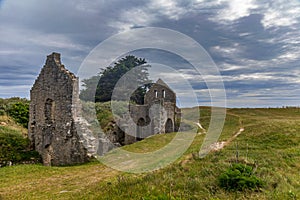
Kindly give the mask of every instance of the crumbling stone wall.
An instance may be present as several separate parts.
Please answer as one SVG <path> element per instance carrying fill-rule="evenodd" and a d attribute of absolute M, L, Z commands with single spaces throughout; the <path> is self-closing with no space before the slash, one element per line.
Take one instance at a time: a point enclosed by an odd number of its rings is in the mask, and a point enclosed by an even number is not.
<path fill-rule="evenodd" d="M 86 162 L 97 150 L 97 143 L 96 139 L 88 128 L 85 122 L 80 116 L 79 90 L 78 79 L 74 74 L 67 70 L 61 62 L 59 53 L 53 53 L 47 57 L 46 62 L 34 84 L 30 92 L 30 97 L 31 101 L 30 106 L 30 114 L 28 134 L 34 148 L 41 154 L 44 165 L 67 165 Z"/>
<path fill-rule="evenodd" d="M 181 113 L 180 109 L 176 105 L 176 94 L 160 79 L 152 86 L 145 96 L 145 105 L 130 105 L 130 116 L 123 116 L 119 124 L 120 128 L 114 124 L 111 125 L 117 128 L 106 136 L 102 133 L 96 136 L 89 130 L 87 122 L 81 116 L 81 109 L 79 97 L 79 81 L 77 77 L 65 68 L 60 59 L 60 54 L 53 53 L 47 57 L 46 62 L 34 84 L 30 92 L 31 103 L 30 104 L 30 117 L 29 122 L 28 135 L 34 148 L 41 154 L 44 165 L 68 165 L 86 162 L 92 156 L 96 154 L 100 155 L 104 154 L 113 148 L 113 144 L 119 143 L 121 145 L 132 143 L 154 134 L 177 131 L 178 127 L 176 122 L 180 121 Z M 128 124 L 128 118 L 133 119 L 132 124 Z M 121 131 L 125 129 L 125 134 Z"/>
<path fill-rule="evenodd" d="M 171 102 L 176 104 L 176 95 L 163 80 L 159 79 L 158 79 L 156 83 L 152 85 L 148 92 L 145 95 L 144 100 L 145 104 L 151 105 L 158 101 Z"/>
<path fill-rule="evenodd" d="M 144 99 L 145 105 L 131 105 L 129 109 L 130 111 L 130 116 L 123 116 L 123 120 L 120 120 L 119 124 L 120 124 L 123 130 L 125 130 L 125 139 L 124 143 L 129 144 L 133 143 L 141 139 L 155 134 L 173 132 L 178 130 L 181 117 L 181 111 L 176 105 L 176 95 L 169 87 L 165 82 L 159 79 L 156 83 L 152 85 L 148 92 L 145 95 Z M 132 120 L 132 124 L 128 123 L 130 117 Z"/>

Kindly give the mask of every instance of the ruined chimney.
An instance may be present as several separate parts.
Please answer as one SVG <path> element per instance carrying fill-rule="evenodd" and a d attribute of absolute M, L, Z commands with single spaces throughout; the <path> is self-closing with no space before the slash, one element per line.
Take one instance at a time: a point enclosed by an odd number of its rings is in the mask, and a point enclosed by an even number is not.
<path fill-rule="evenodd" d="M 53 53 L 47 56 L 46 65 L 48 65 L 52 63 L 54 63 L 59 66 L 61 65 L 61 63 L 60 54 L 55 52 L 53 52 Z"/>

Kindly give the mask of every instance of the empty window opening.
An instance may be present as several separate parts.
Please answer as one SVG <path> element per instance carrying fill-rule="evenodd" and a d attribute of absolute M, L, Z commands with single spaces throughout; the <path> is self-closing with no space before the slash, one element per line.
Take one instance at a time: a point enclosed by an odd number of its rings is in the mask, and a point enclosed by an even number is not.
<path fill-rule="evenodd" d="M 54 114 L 55 104 L 53 100 L 51 99 L 47 99 L 45 104 L 45 108 L 44 113 L 45 111 L 45 121 L 48 125 L 49 124 L 53 123 L 54 119 Z"/>
<path fill-rule="evenodd" d="M 157 90 L 154 90 L 155 96 L 156 99 L 158 97 L 158 93 Z"/>

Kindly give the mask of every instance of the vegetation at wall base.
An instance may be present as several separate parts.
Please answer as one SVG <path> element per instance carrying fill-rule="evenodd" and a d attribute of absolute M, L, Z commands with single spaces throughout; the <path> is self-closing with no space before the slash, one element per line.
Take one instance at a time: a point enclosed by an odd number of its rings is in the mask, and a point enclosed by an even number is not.
<path fill-rule="evenodd" d="M 36 151 L 31 150 L 29 138 L 28 140 L 27 136 L 27 130 L 29 118 L 29 100 L 23 98 L 15 97 L 4 99 L 0 98 L 0 167 L 11 165 L 27 163 L 38 163 L 41 161 L 40 156 Z"/>
<path fill-rule="evenodd" d="M 38 163 L 41 161 L 40 156 L 38 153 L 30 148 L 30 142 L 28 138 L 26 137 L 15 127 L 4 126 L 0 126 L 0 167 L 11 165 L 29 163 Z M 14 125 L 17 126 L 19 125 Z"/>

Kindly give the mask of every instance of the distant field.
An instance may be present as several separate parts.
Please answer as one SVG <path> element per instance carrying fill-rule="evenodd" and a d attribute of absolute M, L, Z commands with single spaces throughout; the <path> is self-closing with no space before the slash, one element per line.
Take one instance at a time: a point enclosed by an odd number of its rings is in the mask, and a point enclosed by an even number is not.
<path fill-rule="evenodd" d="M 300 108 L 268 108 L 250 109 L 244 108 L 240 109 L 227 109 L 226 122 L 219 141 L 230 141 L 222 150 L 212 152 L 202 159 L 196 157 L 205 135 L 199 133 L 186 153 L 172 164 L 162 169 L 147 173 L 139 174 L 132 174 L 113 170 L 96 161 L 82 165 L 63 167 L 46 167 L 39 165 L 22 165 L 0 168 L 0 199 L 300 199 Z M 229 167 L 235 161 L 255 166 L 255 175 L 264 181 L 264 187 L 258 191 L 230 192 L 219 187 L 217 177 Z M 134 144 L 122 148 L 134 152 L 150 152 L 158 149 L 171 141 L 176 133 L 156 135 Z M 203 106 L 200 110 L 201 115 L 200 120 L 201 125 L 207 130 L 210 118 L 210 108 Z M 186 123 L 194 124 L 198 121 L 192 121 L 197 115 L 198 108 L 183 109 L 187 120 Z M 235 138 L 233 137 L 241 128 L 245 128 L 243 132 Z M 17 129 L 21 133 L 25 129 Z"/>

